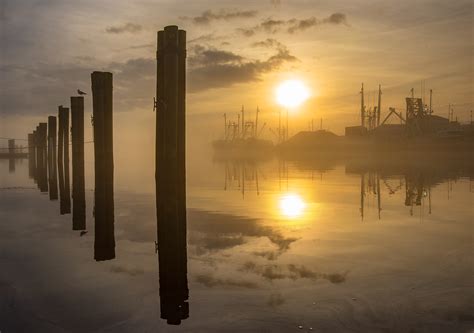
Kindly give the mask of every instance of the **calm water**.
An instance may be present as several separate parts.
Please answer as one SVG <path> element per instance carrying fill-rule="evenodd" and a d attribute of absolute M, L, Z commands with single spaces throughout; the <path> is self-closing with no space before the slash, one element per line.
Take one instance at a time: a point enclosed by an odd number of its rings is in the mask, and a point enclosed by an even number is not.
<path fill-rule="evenodd" d="M 137 160 L 125 154 L 115 158 L 115 225 L 116 259 L 100 262 L 94 261 L 93 164 L 88 150 L 86 161 L 87 235 L 72 230 L 71 215 L 59 215 L 59 201 L 50 201 L 48 195 L 40 193 L 28 175 L 28 160 L 17 161 L 13 170 L 8 160 L 0 160 L 0 262 L 0 331 L 7 332 L 105 331 L 122 332 L 175 331 L 220 332 L 467 332 L 474 328 L 472 256 L 473 244 L 473 165 L 445 166 L 441 163 L 427 167 L 405 163 L 375 166 L 362 163 L 317 161 L 296 164 L 272 159 L 265 161 L 219 160 L 212 156 L 188 157 L 187 201 L 188 213 L 187 236 L 187 274 L 189 293 L 189 317 L 178 326 L 167 325 L 166 320 L 160 319 L 160 303 L 158 260 L 154 242 L 157 238 L 152 158 Z"/>

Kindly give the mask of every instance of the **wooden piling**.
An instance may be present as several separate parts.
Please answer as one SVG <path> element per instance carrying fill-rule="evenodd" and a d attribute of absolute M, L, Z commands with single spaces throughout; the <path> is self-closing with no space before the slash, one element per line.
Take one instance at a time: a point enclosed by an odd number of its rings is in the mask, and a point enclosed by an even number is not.
<path fill-rule="evenodd" d="M 39 123 L 38 132 L 39 133 L 38 140 L 39 140 L 38 145 L 38 174 L 38 186 L 41 192 L 48 192 L 48 187 L 47 164 L 47 129 L 48 123 Z"/>
<path fill-rule="evenodd" d="M 15 141 L 14 139 L 10 139 L 9 141 L 8 139 L 8 144 L 9 162 L 9 172 L 11 173 L 15 172 Z"/>
<path fill-rule="evenodd" d="M 56 147 L 57 125 L 57 121 L 55 116 L 48 116 L 48 151 L 47 149 L 48 156 L 48 162 L 49 196 L 50 200 L 57 200 L 58 198 L 57 171 L 56 158 L 57 158 L 56 153 Z"/>
<path fill-rule="evenodd" d="M 71 97 L 71 123 L 72 145 L 72 195 L 73 207 L 72 211 L 73 223 L 73 230 L 86 230 L 86 214 L 85 191 L 84 160 L 84 98 L 80 96 Z"/>
<path fill-rule="evenodd" d="M 34 163 L 35 159 L 34 152 L 34 135 L 33 133 L 29 133 L 28 136 L 28 164 L 29 174 L 29 178 L 33 178 L 34 176 Z"/>
<path fill-rule="evenodd" d="M 155 166 L 158 252 L 159 256 L 161 318 L 166 319 L 169 324 L 178 324 L 189 316 L 187 274 L 186 225 L 185 138 L 185 84 L 186 32 L 175 26 L 167 26 L 163 31 L 159 31 L 157 37 L 157 86 L 156 145 Z"/>
<path fill-rule="evenodd" d="M 95 247 L 94 256 L 96 261 L 115 259 L 114 220 L 113 176 L 113 103 L 112 84 L 113 80 L 112 73 L 106 72 L 93 72 L 91 75 L 92 84 L 93 106 L 93 121 L 95 169 Z"/>
<path fill-rule="evenodd" d="M 69 214 L 71 211 L 70 188 L 69 183 L 69 109 L 59 105 L 58 112 L 58 167 L 59 187 L 60 209 L 60 215 Z"/>
<path fill-rule="evenodd" d="M 32 139 L 31 146 L 29 143 L 29 148 L 31 148 L 31 150 L 29 150 L 29 155 L 31 152 L 31 156 L 29 160 L 32 164 L 32 170 L 31 177 L 35 182 L 36 183 L 37 166 L 36 150 L 36 145 L 37 137 L 36 128 L 32 133 Z"/>

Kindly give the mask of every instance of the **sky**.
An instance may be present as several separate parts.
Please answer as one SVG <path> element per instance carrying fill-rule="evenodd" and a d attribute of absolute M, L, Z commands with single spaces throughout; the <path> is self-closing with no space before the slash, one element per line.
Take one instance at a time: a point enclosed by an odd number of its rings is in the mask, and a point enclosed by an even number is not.
<path fill-rule="evenodd" d="M 433 108 L 436 114 L 446 117 L 451 102 L 460 121 L 468 121 L 473 104 L 472 68 L 473 64 L 473 1 L 418 0 L 412 1 L 311 0 L 213 1 L 206 0 L 186 1 L 74 0 L 1 0 L 0 5 L 0 88 L 1 136 L 23 137 L 49 115 L 57 114 L 57 105 L 69 105 L 69 98 L 79 89 L 90 93 L 90 73 L 95 70 L 111 71 L 114 75 L 114 89 L 115 135 L 142 136 L 141 142 L 152 142 L 154 131 L 152 104 L 155 93 L 155 68 L 156 32 L 168 25 L 176 25 L 187 31 L 187 134 L 202 145 L 223 135 L 223 114 L 235 119 L 242 106 L 251 114 L 260 107 L 260 120 L 267 123 L 267 128 L 276 128 L 281 107 L 276 103 L 274 92 L 279 83 L 287 79 L 299 79 L 308 86 L 312 97 L 290 113 L 290 135 L 307 128 L 312 118 L 319 125 L 322 117 L 324 128 L 343 135 L 344 127 L 359 123 L 360 87 L 364 81 L 367 106 L 377 105 L 375 90 L 382 84 L 382 118 L 390 106 L 404 111 L 404 99 L 414 87 L 416 96 L 429 95 L 429 89 L 433 89 Z M 87 98 L 86 113 L 91 111 L 91 101 Z M 272 139 L 271 130 L 262 135 Z"/>

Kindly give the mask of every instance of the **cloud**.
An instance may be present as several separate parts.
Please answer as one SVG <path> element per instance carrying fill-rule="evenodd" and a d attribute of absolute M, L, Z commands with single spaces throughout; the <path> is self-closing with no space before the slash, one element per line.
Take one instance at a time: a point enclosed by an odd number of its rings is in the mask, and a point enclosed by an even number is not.
<path fill-rule="evenodd" d="M 222 10 L 216 12 L 211 10 L 204 11 L 201 15 L 193 17 L 179 17 L 185 20 L 190 20 L 194 23 L 200 25 L 205 25 L 209 24 L 213 21 L 221 20 L 228 21 L 233 19 L 246 18 L 250 18 L 254 17 L 259 13 L 256 11 L 246 11 L 230 10 L 226 10 L 222 9 Z"/>
<path fill-rule="evenodd" d="M 231 52 L 223 50 L 219 50 L 214 48 L 207 48 L 201 45 L 196 45 L 193 49 L 194 55 L 188 59 L 188 64 L 191 66 L 205 66 L 221 64 L 240 63 L 244 58 L 241 56 Z"/>
<path fill-rule="evenodd" d="M 116 26 L 109 26 L 104 30 L 108 33 L 116 34 L 127 33 L 125 32 L 132 33 L 137 33 L 141 31 L 142 30 L 142 26 L 138 24 L 128 22 L 122 25 Z"/>
<path fill-rule="evenodd" d="M 251 289 L 257 289 L 258 285 L 253 282 L 242 280 L 238 280 L 230 278 L 225 278 L 223 279 L 214 277 L 210 275 L 201 274 L 196 276 L 195 281 L 209 288 L 218 287 L 218 286 L 235 287 Z"/>
<path fill-rule="evenodd" d="M 281 47 L 284 45 L 275 39 L 271 38 L 267 38 L 266 40 L 261 41 L 252 43 L 252 46 L 255 47 L 272 48 L 276 48 Z"/>
<path fill-rule="evenodd" d="M 237 31 L 241 34 L 247 37 L 252 36 L 261 31 L 271 34 L 275 34 L 282 31 L 292 34 L 303 31 L 316 26 L 328 24 L 335 25 L 339 25 L 341 24 L 348 25 L 346 15 L 342 13 L 334 13 L 327 17 L 322 19 L 311 17 L 301 20 L 294 18 L 287 20 L 268 18 L 264 20 L 259 24 L 250 28 L 238 28 Z"/>
<path fill-rule="evenodd" d="M 313 17 L 306 19 L 289 22 L 290 26 L 288 27 L 287 32 L 292 34 L 296 32 L 303 31 L 308 29 L 312 27 L 324 24 L 331 24 L 336 25 L 343 24 L 347 25 L 346 15 L 342 13 L 333 13 L 328 17 L 321 20 L 316 19 L 318 18 Z"/>
<path fill-rule="evenodd" d="M 278 69 L 285 64 L 294 62 L 299 59 L 292 55 L 286 47 L 280 46 L 274 55 L 265 60 L 248 60 L 241 56 L 232 52 L 220 50 L 213 48 L 207 48 L 198 44 L 193 50 L 193 54 L 189 57 L 188 62 L 190 66 L 189 73 L 189 92 L 196 92 L 214 88 L 228 87 L 239 83 L 254 82 L 259 80 L 262 75 Z"/>

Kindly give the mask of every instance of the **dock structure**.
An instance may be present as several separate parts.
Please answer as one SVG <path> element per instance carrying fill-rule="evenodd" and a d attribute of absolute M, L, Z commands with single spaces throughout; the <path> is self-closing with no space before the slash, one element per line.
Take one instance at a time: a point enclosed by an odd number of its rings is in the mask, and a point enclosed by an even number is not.
<path fill-rule="evenodd" d="M 95 71 L 91 74 L 93 103 L 93 122 L 94 144 L 95 180 L 95 200 L 94 204 L 95 228 L 94 259 L 97 261 L 109 260 L 115 258 L 114 217 L 114 194 L 113 173 L 114 169 L 113 160 L 113 78 L 112 73 Z"/>
<path fill-rule="evenodd" d="M 157 234 L 158 244 L 161 318 L 166 319 L 168 324 L 178 325 L 189 316 L 187 272 L 186 225 L 185 140 L 185 90 L 186 72 L 185 68 L 186 48 L 186 32 L 175 26 L 168 26 L 157 33 L 157 75 L 156 98 L 156 157 L 155 166 L 157 225 Z"/>
<path fill-rule="evenodd" d="M 86 212 L 85 189 L 84 158 L 84 98 L 81 96 L 71 97 L 71 125 L 72 147 L 72 230 L 86 230 Z"/>

